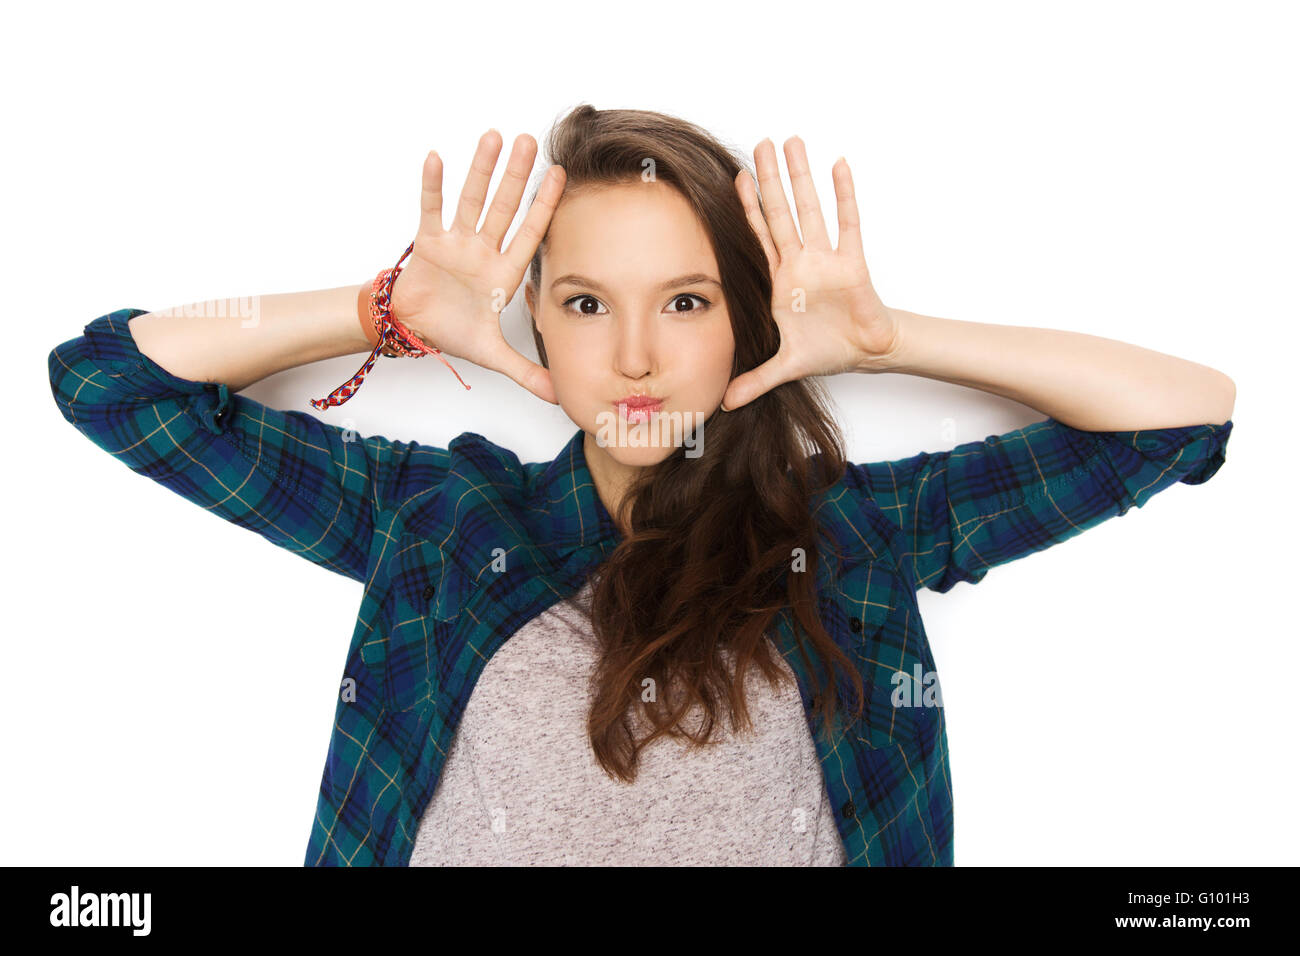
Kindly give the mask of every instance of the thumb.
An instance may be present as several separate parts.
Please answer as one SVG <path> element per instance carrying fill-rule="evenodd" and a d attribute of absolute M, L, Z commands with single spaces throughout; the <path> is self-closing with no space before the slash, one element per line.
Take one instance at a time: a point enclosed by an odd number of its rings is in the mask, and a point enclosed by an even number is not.
<path fill-rule="evenodd" d="M 755 368 L 738 376 L 731 381 L 723 397 L 722 406 L 723 411 L 733 411 L 745 405 L 779 385 L 798 377 L 790 373 L 779 351 L 778 354 Z"/>
<path fill-rule="evenodd" d="M 551 404 L 558 404 L 549 370 L 524 356 L 502 339 L 499 347 L 493 354 L 493 368 L 506 375 L 518 384 L 543 400 Z"/>

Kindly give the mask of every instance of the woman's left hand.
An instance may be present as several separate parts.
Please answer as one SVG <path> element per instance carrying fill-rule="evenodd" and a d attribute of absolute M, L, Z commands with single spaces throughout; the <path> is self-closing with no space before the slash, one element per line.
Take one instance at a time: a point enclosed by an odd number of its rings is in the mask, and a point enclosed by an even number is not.
<path fill-rule="evenodd" d="M 754 151 L 763 208 L 752 177 L 743 169 L 735 182 L 749 222 L 765 249 L 773 284 L 772 311 L 780 333 L 780 344 L 775 356 L 732 380 L 723 398 L 724 410 L 734 410 L 779 385 L 811 375 L 826 375 L 849 371 L 869 371 L 882 366 L 899 346 L 899 317 L 885 307 L 873 287 L 863 253 L 859 219 L 850 169 L 842 157 L 831 167 L 838 208 L 838 249 L 831 247 L 802 140 L 793 136 L 783 146 L 803 238 L 795 227 L 780 178 L 773 142 L 765 138 Z"/>

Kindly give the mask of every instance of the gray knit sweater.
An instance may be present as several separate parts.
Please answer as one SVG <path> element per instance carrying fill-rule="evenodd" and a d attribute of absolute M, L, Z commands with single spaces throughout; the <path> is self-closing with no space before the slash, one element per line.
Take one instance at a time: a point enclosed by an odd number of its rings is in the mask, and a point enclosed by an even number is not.
<path fill-rule="evenodd" d="M 421 820 L 409 865 L 843 865 L 846 861 L 797 688 L 784 682 L 775 693 L 755 667 L 747 673 L 746 698 L 755 730 L 734 735 L 724 708 L 704 749 L 664 736 L 641 750 L 635 783 L 616 782 L 596 762 L 585 725 L 591 698 L 589 684 L 599 651 L 585 609 L 591 593 L 588 585 L 570 602 L 559 602 L 517 631 L 487 662 L 473 690 L 434 795 Z M 699 708 L 688 717 L 688 727 L 698 727 Z M 769 645 L 775 660 L 788 672 L 784 659 Z"/>

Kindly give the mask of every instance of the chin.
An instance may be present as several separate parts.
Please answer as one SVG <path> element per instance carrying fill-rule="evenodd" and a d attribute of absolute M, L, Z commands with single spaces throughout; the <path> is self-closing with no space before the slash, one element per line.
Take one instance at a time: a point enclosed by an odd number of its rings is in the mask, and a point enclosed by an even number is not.
<path fill-rule="evenodd" d="M 603 446 L 603 450 L 607 452 L 612 459 L 622 465 L 630 467 L 644 467 L 656 465 L 673 455 L 679 453 L 680 449 L 672 447 L 625 447 Z"/>
<path fill-rule="evenodd" d="M 594 416 L 587 429 L 593 442 L 618 464 L 627 467 L 643 467 L 657 464 L 676 454 L 680 454 L 682 437 L 679 430 L 674 432 L 671 418 L 655 416 L 652 420 L 636 423 L 621 419 L 609 412 L 602 411 Z"/>

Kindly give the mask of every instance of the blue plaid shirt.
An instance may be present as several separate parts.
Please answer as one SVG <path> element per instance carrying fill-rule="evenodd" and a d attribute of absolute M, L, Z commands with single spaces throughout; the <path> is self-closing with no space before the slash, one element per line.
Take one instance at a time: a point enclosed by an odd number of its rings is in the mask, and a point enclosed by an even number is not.
<path fill-rule="evenodd" d="M 465 706 L 488 658 L 517 630 L 551 604 L 574 593 L 617 543 L 617 531 L 594 489 L 579 430 L 551 462 L 521 464 L 516 455 L 475 433 L 462 433 L 445 448 L 355 434 L 303 412 L 275 410 L 220 385 L 177 378 L 138 351 L 126 321 L 147 310 L 122 309 L 97 318 L 49 354 L 50 385 L 60 411 L 83 435 L 131 468 L 221 517 L 364 586 L 336 716 L 305 860 L 306 865 L 407 865 L 422 813 L 432 796 Z M 921 587 L 944 593 L 960 581 L 978 583 L 991 568 L 1054 545 L 1146 501 L 1173 483 L 1202 484 L 1221 466 L 1233 422 L 1124 432 L 1083 432 L 1050 418 L 1011 432 L 895 461 L 850 465 L 837 485 L 812 503 L 843 556 L 823 555 L 816 568 L 822 621 L 861 672 L 867 696 L 863 717 L 828 734 L 810 711 L 822 676 L 816 655 L 810 672 L 783 615 L 771 637 L 796 676 L 849 865 L 953 865 L 953 797 L 941 695 L 933 694 L 935 666 L 915 597 Z M 899 674 L 922 680 L 910 697 L 895 691 Z"/>

